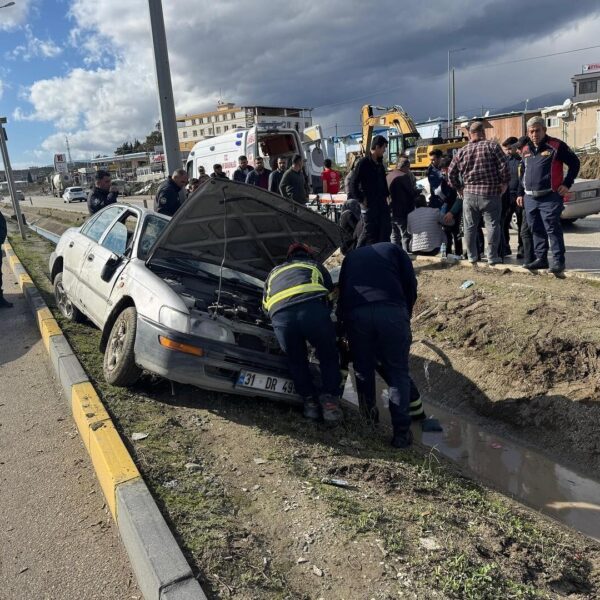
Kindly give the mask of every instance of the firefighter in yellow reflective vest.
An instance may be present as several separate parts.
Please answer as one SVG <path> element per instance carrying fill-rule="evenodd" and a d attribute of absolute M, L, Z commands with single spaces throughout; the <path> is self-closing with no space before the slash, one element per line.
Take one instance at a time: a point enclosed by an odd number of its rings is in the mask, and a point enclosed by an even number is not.
<path fill-rule="evenodd" d="M 272 270 L 266 280 L 263 295 L 263 308 L 270 316 L 275 334 L 288 359 L 289 368 L 296 390 L 304 398 L 304 417 L 316 421 L 322 416 L 326 424 L 336 424 L 343 418 L 339 403 L 340 377 L 340 368 L 335 329 L 332 321 L 328 297 L 333 287 L 330 275 L 322 265 L 314 260 L 312 250 L 303 243 L 294 243 L 288 248 L 287 261 Z M 321 371 L 321 390 L 316 389 L 310 373 L 307 342 L 315 349 Z"/>

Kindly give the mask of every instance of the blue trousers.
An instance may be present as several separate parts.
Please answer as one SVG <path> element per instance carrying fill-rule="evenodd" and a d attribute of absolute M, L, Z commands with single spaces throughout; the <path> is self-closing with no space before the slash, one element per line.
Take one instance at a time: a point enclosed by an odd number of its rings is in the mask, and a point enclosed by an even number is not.
<path fill-rule="evenodd" d="M 307 342 L 314 347 L 320 366 L 322 385 L 321 393 L 339 396 L 341 378 L 340 371 L 339 355 L 337 349 L 335 328 L 331 318 L 330 311 L 323 301 L 317 299 L 283 308 L 273 315 L 272 322 L 275 334 L 281 347 L 287 355 L 289 368 L 297 393 L 306 398 L 313 396 L 317 393 L 309 369 Z"/>
<path fill-rule="evenodd" d="M 558 265 L 565 265 L 565 249 L 563 233 L 560 217 L 564 206 L 562 197 L 557 192 L 552 192 L 544 196 L 536 198 L 525 194 L 525 211 L 527 222 L 532 233 L 535 257 L 543 260 L 547 258 L 549 243 L 553 254 L 554 263 Z"/>
<path fill-rule="evenodd" d="M 390 401 L 389 406 L 394 433 L 399 434 L 409 429 L 411 422 L 409 411 L 410 398 L 409 351 L 412 339 L 408 311 L 401 306 L 375 303 L 357 307 L 344 317 L 344 322 L 348 336 L 356 377 L 357 391 L 367 404 L 374 405 L 376 401 L 375 371 L 378 362 L 381 363 L 389 388 Z"/>

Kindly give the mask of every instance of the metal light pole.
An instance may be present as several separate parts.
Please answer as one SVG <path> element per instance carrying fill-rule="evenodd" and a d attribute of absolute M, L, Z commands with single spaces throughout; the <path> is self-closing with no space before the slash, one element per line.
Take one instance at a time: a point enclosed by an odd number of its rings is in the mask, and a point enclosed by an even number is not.
<path fill-rule="evenodd" d="M 6 117 L 0 117 L 0 150 L 2 157 L 8 187 L 20 232 L 23 239 L 25 240 L 26 236 L 22 219 L 18 197 L 16 197 L 16 192 L 6 141 L 6 134 L 3 126 L 7 121 Z"/>
<path fill-rule="evenodd" d="M 466 48 L 456 48 L 454 49 L 449 49 L 447 53 L 447 65 L 448 87 L 448 110 L 447 129 L 447 133 L 446 137 L 450 137 L 450 132 L 452 117 L 452 96 L 453 92 L 452 87 L 452 82 L 450 64 L 450 54 L 466 50 Z"/>
<path fill-rule="evenodd" d="M 163 13 L 161 0 L 148 0 L 154 54 L 159 104 L 161 128 L 163 139 L 164 154 L 166 159 L 167 170 L 169 174 L 182 167 L 181 155 L 179 144 L 171 78 Z"/>

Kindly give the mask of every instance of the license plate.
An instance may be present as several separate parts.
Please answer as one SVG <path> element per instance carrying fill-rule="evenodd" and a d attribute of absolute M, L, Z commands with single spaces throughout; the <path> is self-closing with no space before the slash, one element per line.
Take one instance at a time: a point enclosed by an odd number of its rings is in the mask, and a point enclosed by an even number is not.
<path fill-rule="evenodd" d="M 579 197 L 582 199 L 595 198 L 597 195 L 597 189 L 593 189 L 591 190 L 587 190 L 580 192 Z"/>
<path fill-rule="evenodd" d="M 291 395 L 296 394 L 293 381 L 282 377 L 278 377 L 247 371 L 241 371 L 237 381 L 237 386 L 250 388 L 277 393 L 287 395 Z"/>

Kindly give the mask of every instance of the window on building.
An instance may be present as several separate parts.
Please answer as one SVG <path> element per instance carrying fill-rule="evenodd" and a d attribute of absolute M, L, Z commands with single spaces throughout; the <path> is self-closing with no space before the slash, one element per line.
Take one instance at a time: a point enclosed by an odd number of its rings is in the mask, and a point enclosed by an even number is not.
<path fill-rule="evenodd" d="M 309 122 L 305 122 L 305 128 L 309 128 L 310 127 L 310 123 Z"/>
<path fill-rule="evenodd" d="M 205 130 L 203 129 L 200 130 L 200 135 L 203 136 L 205 135 Z"/>
<path fill-rule="evenodd" d="M 197 130 L 193 130 L 192 134 L 192 138 L 193 136 L 194 138 L 198 136 L 198 134 Z"/>
<path fill-rule="evenodd" d="M 188 136 L 188 132 L 187 131 L 183 131 L 182 133 L 182 137 L 185 138 L 189 137 Z"/>
<path fill-rule="evenodd" d="M 223 131 L 226 132 L 229 130 L 229 126 L 227 125 L 226 124 L 223 128 Z"/>
<path fill-rule="evenodd" d="M 231 129 L 237 129 L 238 127 L 238 125 L 234 124 L 231 126 Z"/>
<path fill-rule="evenodd" d="M 559 125 L 559 121 L 558 117 L 546 117 L 546 127 L 549 128 L 558 127 Z"/>
<path fill-rule="evenodd" d="M 217 127 L 216 128 L 216 132 L 217 134 L 221 133 L 221 127 L 219 126 Z"/>
<path fill-rule="evenodd" d="M 596 93 L 597 89 L 598 80 L 594 80 L 590 81 L 581 81 L 579 84 L 579 94 L 583 94 Z"/>

